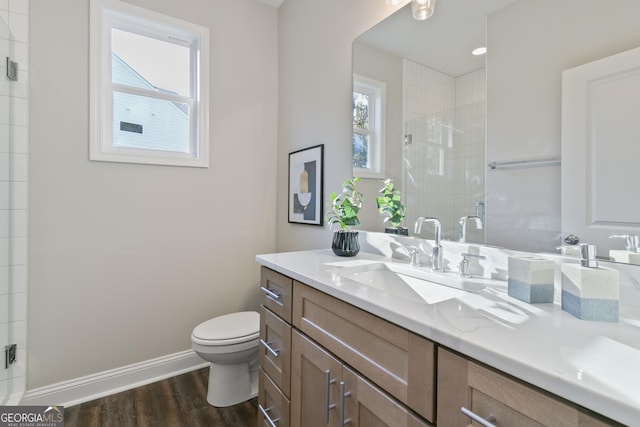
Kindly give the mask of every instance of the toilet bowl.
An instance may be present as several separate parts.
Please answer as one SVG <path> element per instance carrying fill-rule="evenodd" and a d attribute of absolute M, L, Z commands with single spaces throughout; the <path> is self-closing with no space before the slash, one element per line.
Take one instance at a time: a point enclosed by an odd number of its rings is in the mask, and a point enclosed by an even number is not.
<path fill-rule="evenodd" d="M 214 407 L 224 407 L 234 405 L 245 401 L 257 396 L 258 386 L 258 360 L 260 317 L 259 312 L 247 311 L 220 316 L 206 321 L 194 327 L 191 338 L 193 350 L 202 358 L 211 363 L 210 367 L 207 400 Z"/>

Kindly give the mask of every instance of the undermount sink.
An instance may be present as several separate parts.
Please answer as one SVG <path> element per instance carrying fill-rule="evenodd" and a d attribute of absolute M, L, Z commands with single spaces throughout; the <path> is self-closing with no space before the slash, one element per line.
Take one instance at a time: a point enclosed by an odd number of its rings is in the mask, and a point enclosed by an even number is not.
<path fill-rule="evenodd" d="M 467 292 L 476 292 L 488 287 L 506 286 L 506 282 L 492 279 L 477 277 L 458 277 L 457 271 L 442 272 L 432 271 L 424 267 L 415 267 L 399 263 L 381 262 L 374 262 L 340 269 L 339 276 L 364 284 L 376 287 L 382 286 L 409 285 L 414 289 L 435 284 Z"/>

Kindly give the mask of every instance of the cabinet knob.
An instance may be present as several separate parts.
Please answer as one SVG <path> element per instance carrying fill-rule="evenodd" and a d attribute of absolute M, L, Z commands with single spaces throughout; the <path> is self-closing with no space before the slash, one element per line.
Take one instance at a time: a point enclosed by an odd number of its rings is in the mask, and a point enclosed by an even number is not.
<path fill-rule="evenodd" d="M 273 356 L 274 357 L 278 357 L 279 355 L 280 350 L 279 349 L 275 349 L 271 347 L 270 342 L 265 342 L 261 337 L 260 339 L 260 344 L 264 346 Z"/>
<path fill-rule="evenodd" d="M 325 373 L 325 424 L 329 423 L 330 410 L 335 408 L 336 405 L 330 403 L 330 388 L 331 384 L 336 384 L 336 379 L 331 379 L 331 375 L 330 370 L 326 370 Z"/>
<path fill-rule="evenodd" d="M 277 301 L 279 300 L 281 296 L 278 294 L 274 292 L 263 286 L 261 286 L 261 290 L 265 293 L 267 297 Z"/>
<path fill-rule="evenodd" d="M 340 417 L 341 427 L 343 427 L 351 422 L 350 418 L 346 419 L 345 418 L 345 398 L 351 395 L 351 392 L 347 391 L 345 391 L 345 382 L 341 380 L 339 384 L 340 388 Z"/>
<path fill-rule="evenodd" d="M 279 422 L 279 418 L 273 419 L 270 417 L 268 413 L 272 408 L 270 408 L 264 409 L 261 404 L 260 405 L 259 403 L 258 408 L 262 414 L 269 425 L 271 427 L 277 427 L 275 423 Z"/>
<path fill-rule="evenodd" d="M 497 427 L 493 423 L 497 420 L 493 415 L 489 415 L 488 417 L 484 418 L 470 410 L 464 407 L 461 407 L 461 412 L 484 427 Z"/>

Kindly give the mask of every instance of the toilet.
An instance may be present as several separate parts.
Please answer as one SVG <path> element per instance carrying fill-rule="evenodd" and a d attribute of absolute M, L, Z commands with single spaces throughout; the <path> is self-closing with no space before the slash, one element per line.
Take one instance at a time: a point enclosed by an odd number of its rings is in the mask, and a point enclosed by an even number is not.
<path fill-rule="evenodd" d="M 259 313 L 254 311 L 245 311 L 220 316 L 201 323 L 194 328 L 191 337 L 193 350 L 202 358 L 211 363 L 210 367 L 207 400 L 210 405 L 217 407 L 228 407 L 246 401 L 257 396 L 258 386 L 258 361 L 260 318 Z"/>

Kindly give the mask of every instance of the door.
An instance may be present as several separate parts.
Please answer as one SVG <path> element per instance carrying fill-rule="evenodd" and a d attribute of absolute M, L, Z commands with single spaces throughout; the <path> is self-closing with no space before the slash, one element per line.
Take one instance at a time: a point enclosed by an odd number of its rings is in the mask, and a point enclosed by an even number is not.
<path fill-rule="evenodd" d="M 612 235 L 640 235 L 640 200 L 633 191 L 636 182 L 640 159 L 640 128 L 637 123 L 640 112 L 640 47 L 632 50 L 567 70 L 563 72 L 562 105 L 562 128 L 561 227 L 563 236 L 576 234 L 582 243 L 597 244 L 599 256 L 609 257 L 609 249 L 624 249 L 624 241 L 608 238 Z"/>
<path fill-rule="evenodd" d="M 330 427 L 339 425 L 339 384 L 342 373 L 342 365 L 338 360 L 308 338 L 294 330 L 292 336 L 291 408 L 291 427 Z"/>
<path fill-rule="evenodd" d="M 0 358 L 0 406 L 4 403 L 10 390 L 9 384 L 10 380 L 9 370 L 5 367 L 5 350 L 9 342 L 9 331 L 10 253 L 10 224 L 9 220 L 10 206 L 10 164 L 11 160 L 10 121 L 10 103 L 9 99 L 10 91 L 9 81 L 6 80 L 6 58 L 10 56 L 9 47 L 9 31 L 3 20 L 0 18 L 0 63 L 1 77 L 3 83 L 0 87 L 0 132 L 0 350 L 3 354 Z"/>
<path fill-rule="evenodd" d="M 339 413 L 340 425 L 347 425 L 355 427 L 427 427 L 429 424 L 412 413 L 403 405 L 373 384 L 346 366 L 343 366 L 342 386 L 338 396 L 341 400 L 339 408 L 344 406 L 344 413 Z"/>

